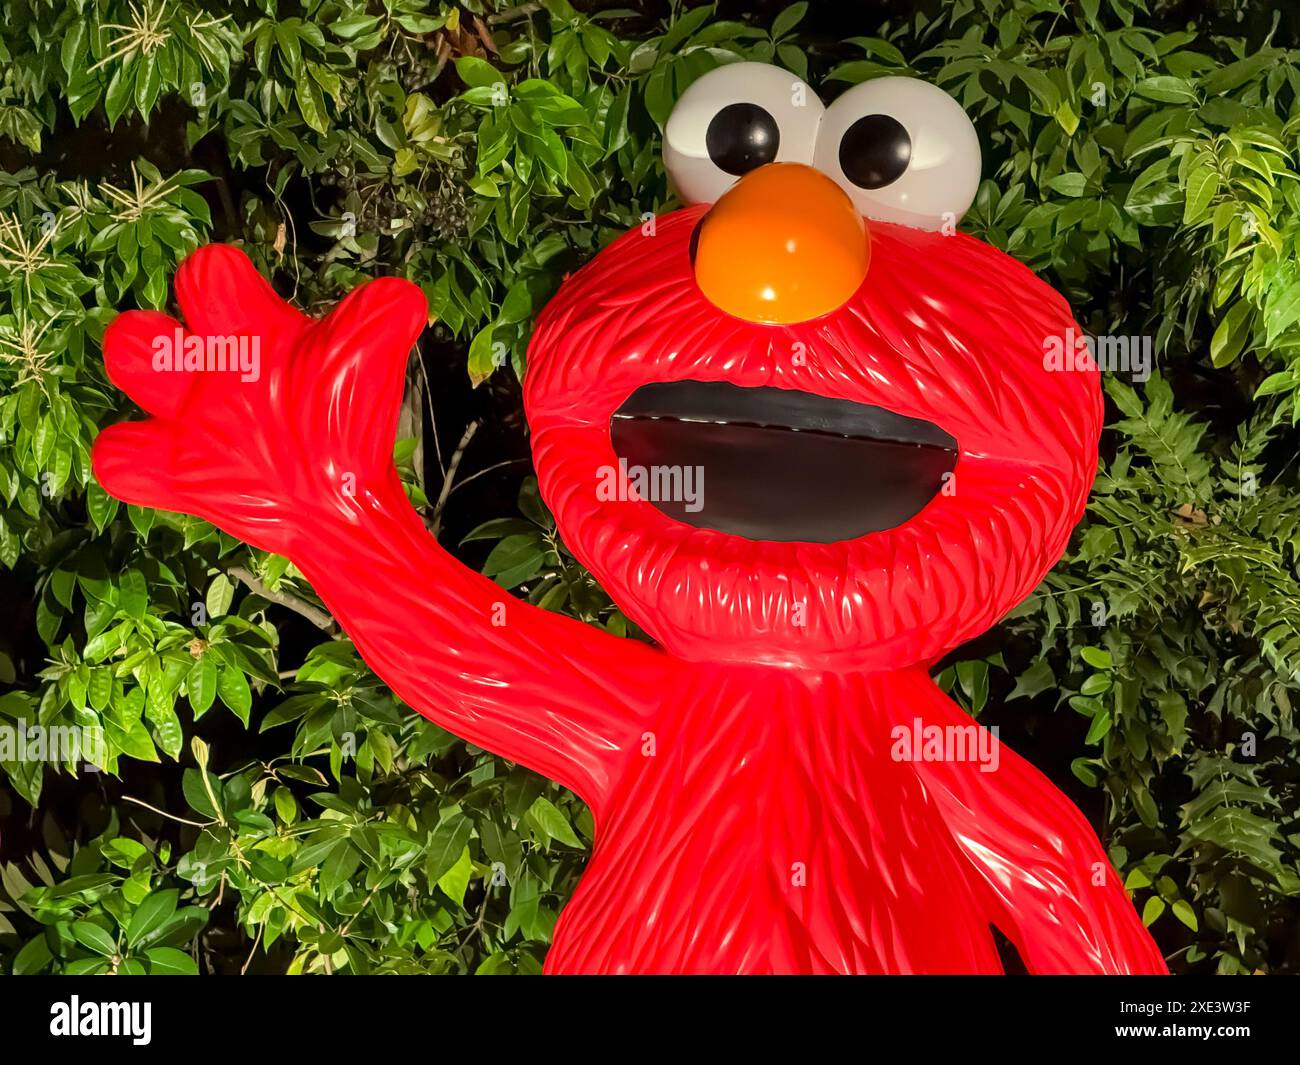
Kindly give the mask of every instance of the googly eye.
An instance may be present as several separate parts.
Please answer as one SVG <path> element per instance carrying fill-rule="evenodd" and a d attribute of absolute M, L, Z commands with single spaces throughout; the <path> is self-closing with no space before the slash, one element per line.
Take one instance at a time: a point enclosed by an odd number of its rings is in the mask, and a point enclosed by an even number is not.
<path fill-rule="evenodd" d="M 933 231 L 960 220 L 975 198 L 980 178 L 981 154 L 976 130 L 960 105 L 942 89 L 921 80 L 902 77 L 885 77 L 858 85 L 844 93 L 824 112 L 815 152 L 815 165 L 841 185 L 864 216 Z"/>
<path fill-rule="evenodd" d="M 743 62 L 722 66 L 698 78 L 682 95 L 665 124 L 664 159 L 668 174 L 682 199 L 689 203 L 714 202 L 743 174 L 773 161 L 812 163 L 819 127 L 825 108 L 812 89 L 791 73 L 767 64 Z"/>

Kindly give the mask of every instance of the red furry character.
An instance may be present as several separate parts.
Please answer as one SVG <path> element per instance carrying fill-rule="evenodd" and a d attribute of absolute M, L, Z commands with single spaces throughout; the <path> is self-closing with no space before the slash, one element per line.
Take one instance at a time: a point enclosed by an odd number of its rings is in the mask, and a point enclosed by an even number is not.
<path fill-rule="evenodd" d="M 258 338 L 257 371 L 160 372 L 159 354 L 181 326 L 158 312 L 125 312 L 109 327 L 104 347 L 110 377 L 154 417 L 106 429 L 94 448 L 95 475 L 120 500 L 195 514 L 298 565 L 375 670 L 411 706 L 464 738 L 562 782 L 591 804 L 597 837 L 587 873 L 559 922 L 545 968 L 552 973 L 998 973 L 992 925 L 1004 932 L 1033 973 L 1156 973 L 1166 968 L 1085 819 L 1035 768 L 996 744 L 911 748 L 908 737 L 962 737 L 978 729 L 931 681 L 927 667 L 1026 597 L 1062 552 L 1092 484 L 1102 412 L 1096 372 L 1084 358 L 1049 373 L 1044 349 L 1075 332 L 1065 301 L 1015 260 L 951 228 L 975 193 L 980 161 L 970 126 L 947 95 L 916 81 L 883 78 L 852 90 L 828 109 L 787 72 L 742 63 L 704 76 L 684 95 L 666 129 L 668 170 L 691 205 L 624 235 L 566 283 L 542 315 L 530 348 L 525 398 L 540 486 L 567 543 L 660 647 L 624 640 L 518 602 L 444 553 L 407 502 L 390 458 L 408 351 L 427 320 L 423 294 L 405 280 L 376 279 L 315 321 L 284 304 L 239 251 L 215 245 L 194 253 L 175 279 L 187 338 Z"/>

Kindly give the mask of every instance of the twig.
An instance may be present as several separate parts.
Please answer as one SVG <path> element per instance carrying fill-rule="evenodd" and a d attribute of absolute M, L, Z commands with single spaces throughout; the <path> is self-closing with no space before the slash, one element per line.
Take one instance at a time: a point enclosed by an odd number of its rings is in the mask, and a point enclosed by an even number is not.
<path fill-rule="evenodd" d="M 246 975 L 256 953 L 258 945 L 261 941 L 264 929 L 264 925 L 258 925 L 258 932 L 248 956 L 240 971 L 240 975 Z"/>
<path fill-rule="evenodd" d="M 203 829 L 208 828 L 210 823 L 202 823 L 177 816 L 169 813 L 132 796 L 123 796 L 123 801 L 133 803 L 149 810 L 167 819 Z"/>
<path fill-rule="evenodd" d="M 441 35 L 436 52 L 436 64 L 425 84 L 431 84 L 437 80 L 449 58 L 452 50 L 450 41 L 445 35 Z"/>
<path fill-rule="evenodd" d="M 338 932 L 341 938 L 345 938 L 349 935 L 352 925 L 361 915 L 373 899 L 380 888 L 380 884 L 377 883 L 366 895 L 357 911 L 351 916 Z"/>
<path fill-rule="evenodd" d="M 434 506 L 429 527 L 431 532 L 436 538 L 440 529 L 442 514 L 448 497 L 454 484 L 457 471 L 466 449 L 478 429 L 479 421 L 470 423 L 461 438 L 450 460 L 439 495 Z"/>
<path fill-rule="evenodd" d="M 296 596 L 287 593 L 272 590 L 249 570 L 241 566 L 235 566 L 226 571 L 259 596 L 284 607 L 304 617 L 317 627 L 334 637 L 338 638 L 338 628 L 333 618 L 328 614 Z"/>
<path fill-rule="evenodd" d="M 525 457 L 521 457 L 498 462 L 481 470 L 477 471 L 459 482 L 451 490 L 452 492 L 465 486 L 480 477 L 505 467 L 530 461 Z"/>
<path fill-rule="evenodd" d="M 491 25 L 513 21 L 540 12 L 544 6 L 539 2 L 527 2 L 488 16 L 486 21 Z"/>
<path fill-rule="evenodd" d="M 436 457 L 440 473 L 445 477 L 446 471 L 442 456 L 435 410 L 432 400 L 432 387 L 422 345 L 419 338 L 416 339 L 415 350 L 424 387 L 423 396 L 426 408 L 429 414 Z"/>

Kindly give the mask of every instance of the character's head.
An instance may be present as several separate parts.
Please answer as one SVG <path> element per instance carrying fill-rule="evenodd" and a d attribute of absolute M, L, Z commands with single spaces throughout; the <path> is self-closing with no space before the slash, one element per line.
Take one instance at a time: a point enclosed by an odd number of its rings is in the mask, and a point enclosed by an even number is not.
<path fill-rule="evenodd" d="M 1033 589 L 1064 549 L 1094 477 L 1102 410 L 1097 374 L 1087 360 L 1047 358 L 1077 335 L 1066 301 L 1016 260 L 955 228 L 977 192 L 981 162 L 975 131 L 959 105 L 940 89 L 913 79 L 888 77 L 858 85 L 826 108 L 798 78 L 773 66 L 738 62 L 702 76 L 682 95 L 665 128 L 665 166 L 686 206 L 627 233 L 571 278 L 543 312 L 530 348 L 524 393 L 540 486 L 566 541 L 629 615 L 672 652 L 689 659 L 836 668 L 895 668 L 930 661 L 994 623 Z"/>

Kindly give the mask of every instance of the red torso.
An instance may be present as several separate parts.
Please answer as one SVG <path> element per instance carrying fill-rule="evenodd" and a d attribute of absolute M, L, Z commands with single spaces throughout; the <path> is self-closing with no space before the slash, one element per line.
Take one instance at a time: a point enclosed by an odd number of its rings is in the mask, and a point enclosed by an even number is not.
<path fill-rule="evenodd" d="M 811 676 L 782 670 L 723 666 L 695 671 L 691 679 L 665 692 L 659 717 L 635 746 L 624 776 L 613 788 L 588 870 L 560 920 L 545 967 L 549 973 L 816 973 L 1001 972 L 1001 967 L 963 858 L 909 763 L 891 760 L 891 677 Z"/>

